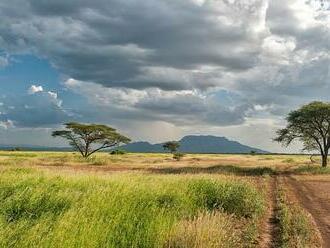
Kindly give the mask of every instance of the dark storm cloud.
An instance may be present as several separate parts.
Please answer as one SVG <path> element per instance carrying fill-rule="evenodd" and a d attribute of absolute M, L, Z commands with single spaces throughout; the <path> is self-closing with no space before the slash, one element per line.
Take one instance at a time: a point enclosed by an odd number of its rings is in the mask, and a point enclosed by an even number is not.
<path fill-rule="evenodd" d="M 54 2 L 44 1 L 22 1 L 14 0 L 7 3 L 1 3 L 1 14 L 5 21 L 1 28 L 2 43 L 10 49 L 12 46 L 26 48 L 47 57 L 61 72 L 73 78 L 84 81 L 90 81 L 101 84 L 107 87 L 122 87 L 143 89 L 149 87 L 163 88 L 167 90 L 175 90 L 197 88 L 205 88 L 206 83 L 201 81 L 193 85 L 184 83 L 179 80 L 170 82 L 145 73 L 150 69 L 157 68 L 164 69 L 193 70 L 198 70 L 202 66 L 211 66 L 216 67 L 220 70 L 245 70 L 256 65 L 260 48 L 259 34 L 252 31 L 252 25 L 263 1 L 256 1 L 251 4 L 245 4 L 246 9 L 240 9 L 235 5 L 223 1 L 218 9 L 214 8 L 215 2 L 207 1 L 202 6 L 190 1 L 157 1 L 151 0 L 141 1 L 135 0 L 123 1 L 119 0 L 103 1 L 58 1 Z M 235 16 L 244 18 L 247 20 L 238 20 Z"/>
<path fill-rule="evenodd" d="M 48 59 L 54 67 L 73 83 L 67 88 L 86 97 L 90 106 L 97 106 L 100 113 L 90 110 L 80 110 L 81 120 L 106 121 L 110 118 L 125 120 L 163 121 L 186 126 L 202 123 L 206 125 L 235 125 L 240 124 L 257 112 L 265 112 L 270 115 L 283 115 L 287 110 L 311 100 L 329 100 L 330 33 L 329 24 L 329 11 L 315 11 L 303 0 L 278 0 L 274 1 L 260 0 L 249 1 L 241 0 L 190 0 L 185 1 L 163 0 L 99 0 L 95 1 L 79 0 L 65 1 L 27 0 L 12 0 L 0 2 L 0 13 L 2 17 L 0 24 L 0 47 L 10 53 L 31 53 Z M 54 121 L 40 110 L 35 116 L 37 125 L 41 125 L 43 117 L 52 124 L 66 118 L 61 109 L 54 110 Z M 240 95 L 234 101 L 226 100 L 227 96 L 213 97 L 221 90 L 228 92 L 229 98 L 235 95 Z M 33 124 L 32 117 L 24 117 L 24 122 Z M 21 114 L 12 112 L 12 117 L 19 119 Z M 159 92 L 153 92 L 154 88 L 158 88 Z"/>
<path fill-rule="evenodd" d="M 226 91 L 221 91 L 215 94 L 206 94 L 196 91 L 186 91 L 170 92 L 152 89 L 143 91 L 117 89 L 105 88 L 96 84 L 81 82 L 70 80 L 66 85 L 73 91 L 89 97 L 87 98 L 97 111 L 92 111 L 85 109 L 78 111 L 82 117 L 82 121 L 86 121 L 86 117 L 95 120 L 101 120 L 108 123 L 110 119 L 112 123 L 121 120 L 125 120 L 129 122 L 140 121 L 160 121 L 169 122 L 181 126 L 208 125 L 219 125 L 223 126 L 243 124 L 245 118 L 253 106 L 247 103 L 238 95 L 234 95 L 230 92 Z"/>

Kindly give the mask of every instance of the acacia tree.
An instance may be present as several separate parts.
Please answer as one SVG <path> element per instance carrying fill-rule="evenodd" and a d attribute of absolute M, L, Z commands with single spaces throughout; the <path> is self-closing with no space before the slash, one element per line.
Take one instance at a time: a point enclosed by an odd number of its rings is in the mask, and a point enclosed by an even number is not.
<path fill-rule="evenodd" d="M 294 140 L 298 139 L 302 142 L 304 146 L 303 150 L 310 151 L 319 151 L 321 155 L 322 159 L 322 166 L 325 167 L 327 166 L 327 159 L 329 151 L 330 145 L 330 103 L 318 102 L 312 102 L 303 106 L 297 110 L 293 111 L 289 113 L 286 119 L 288 123 L 286 127 L 277 131 L 277 136 L 274 140 L 283 144 L 287 146 Z"/>
<path fill-rule="evenodd" d="M 169 141 L 163 144 L 164 151 L 165 150 L 167 150 L 171 152 L 172 153 L 176 152 L 180 146 L 180 143 L 176 141 Z"/>
<path fill-rule="evenodd" d="M 105 125 L 97 124 L 83 124 L 74 122 L 70 122 L 65 124 L 66 130 L 62 130 L 54 131 L 52 134 L 53 137 L 61 137 L 69 140 L 71 146 L 75 149 L 79 151 L 83 157 L 87 158 L 92 154 L 102 149 L 113 147 L 123 143 L 125 144 L 130 142 L 130 139 L 120 134 L 113 128 Z"/>

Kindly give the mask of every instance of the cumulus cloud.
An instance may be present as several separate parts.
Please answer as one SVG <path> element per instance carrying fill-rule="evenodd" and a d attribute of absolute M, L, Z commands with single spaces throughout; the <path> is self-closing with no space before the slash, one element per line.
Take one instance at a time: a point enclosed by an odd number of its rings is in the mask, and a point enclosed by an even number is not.
<path fill-rule="evenodd" d="M 0 56 L 0 69 L 2 67 L 6 67 L 9 63 L 9 61 L 8 57 L 4 56 Z"/>
<path fill-rule="evenodd" d="M 122 89 L 107 88 L 94 83 L 88 83 L 70 79 L 65 82 L 66 87 L 77 93 L 87 97 L 90 104 L 94 106 L 92 109 L 97 108 L 100 115 L 107 115 L 104 113 L 109 113 L 111 120 L 117 119 L 144 120 L 160 121 L 178 124 L 183 126 L 188 125 L 192 126 L 201 124 L 212 125 L 235 125 L 243 123 L 248 113 L 252 108 L 249 104 L 246 104 L 240 96 L 224 90 L 210 93 L 196 90 L 174 91 L 166 91 L 158 89 L 147 89 L 143 91 L 132 89 Z M 91 113 L 87 115 L 91 119 Z"/>
<path fill-rule="evenodd" d="M 221 71 L 232 70 L 236 71 L 245 70 L 256 65 L 262 39 L 265 35 L 264 20 L 267 2 L 263 0 L 230 2 L 212 0 L 196 3 L 196 1 L 143 1 L 133 0 L 126 2 L 115 0 L 109 2 L 100 0 L 92 3 L 87 1 L 57 1 L 56 5 L 40 1 L 22 1 L 16 0 L 10 3 L 2 3 L 1 10 L 5 20 L 0 28 L 3 46 L 10 50 L 15 51 L 19 49 L 31 50 L 48 57 L 59 70 L 73 78 L 83 81 L 90 81 L 101 84 L 107 87 L 123 87 L 139 89 L 155 87 L 167 90 L 176 90 L 213 87 L 215 83 L 209 79 L 219 75 Z M 206 66 L 213 70 L 205 70 Z M 17 45 L 13 48 L 16 41 Z"/>
<path fill-rule="evenodd" d="M 15 127 L 14 124 L 15 123 L 11 120 L 8 120 L 4 121 L 0 121 L 0 128 L 6 129 Z"/>
<path fill-rule="evenodd" d="M 0 119 L 2 128 L 11 126 L 20 127 L 45 127 L 60 124 L 72 117 L 71 113 L 63 108 L 62 107 L 62 100 L 58 98 L 57 94 L 53 92 L 43 90 L 42 86 L 38 86 L 32 85 L 26 94 L 18 96 L 16 95 L 4 95 L 0 96 L 1 103 L 0 108 Z"/>
<path fill-rule="evenodd" d="M 28 94 L 34 94 L 38 92 L 42 92 L 43 91 L 43 87 L 41 86 L 31 85 L 29 89 L 28 90 Z"/>

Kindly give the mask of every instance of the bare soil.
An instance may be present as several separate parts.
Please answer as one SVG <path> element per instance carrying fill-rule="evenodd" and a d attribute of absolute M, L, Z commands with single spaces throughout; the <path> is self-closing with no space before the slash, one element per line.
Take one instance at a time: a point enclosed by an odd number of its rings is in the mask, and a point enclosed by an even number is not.
<path fill-rule="evenodd" d="M 318 229 L 321 234 L 322 238 L 322 247 L 326 248 L 330 247 L 330 188 L 330 176 L 322 176 L 320 181 L 317 176 L 287 176 L 282 179 L 291 188 L 297 199 L 302 207 L 311 214 Z"/>
<path fill-rule="evenodd" d="M 278 209 L 277 208 L 276 195 L 278 184 L 277 178 L 278 177 L 274 176 L 270 178 L 267 189 L 268 209 L 267 209 L 265 217 L 261 227 L 262 229 L 262 234 L 260 238 L 259 245 L 259 247 L 264 248 L 276 248 L 278 243 L 279 231 L 279 227 L 278 227 L 276 218 Z"/>

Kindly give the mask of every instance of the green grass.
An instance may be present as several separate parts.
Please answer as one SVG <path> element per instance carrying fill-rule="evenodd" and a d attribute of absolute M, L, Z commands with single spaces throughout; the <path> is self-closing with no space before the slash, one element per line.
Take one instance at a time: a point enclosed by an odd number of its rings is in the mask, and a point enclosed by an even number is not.
<path fill-rule="evenodd" d="M 330 174 L 330 167 L 322 167 L 319 165 L 314 165 L 312 166 L 302 166 L 295 169 L 294 172 L 300 174 Z"/>
<path fill-rule="evenodd" d="M 263 212 L 264 204 L 263 195 L 250 184 L 231 179 L 223 179 L 207 176 L 165 175 L 151 175 L 135 173 L 113 174 L 109 176 L 94 176 L 83 174 L 74 175 L 61 173 L 45 172 L 36 169 L 8 167 L 1 169 L 0 178 L 0 247 L 122 247 L 163 247 L 172 240 L 176 232 L 180 232 L 178 226 L 200 220 L 200 212 L 210 216 L 201 219 L 210 222 L 212 227 L 225 228 L 230 223 L 232 230 L 241 230 L 242 238 L 235 236 L 236 232 L 220 232 L 212 237 L 228 245 L 235 244 L 238 248 L 244 243 L 251 227 Z M 219 215 L 221 219 L 209 219 Z M 195 229 L 191 232 L 201 232 Z"/>
<path fill-rule="evenodd" d="M 279 243 L 278 247 L 282 248 L 309 247 L 321 247 L 320 242 L 318 239 L 310 219 L 304 209 L 297 205 L 293 203 L 289 203 L 284 192 L 281 188 L 278 192 L 278 205 L 279 209 L 277 218 L 278 218 L 280 230 L 279 237 Z"/>

